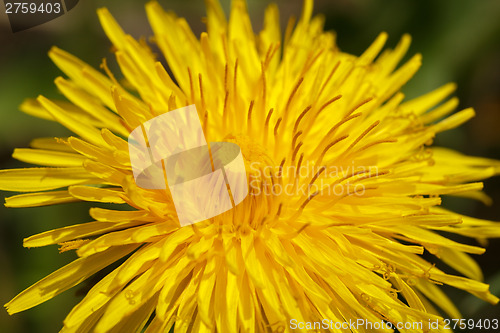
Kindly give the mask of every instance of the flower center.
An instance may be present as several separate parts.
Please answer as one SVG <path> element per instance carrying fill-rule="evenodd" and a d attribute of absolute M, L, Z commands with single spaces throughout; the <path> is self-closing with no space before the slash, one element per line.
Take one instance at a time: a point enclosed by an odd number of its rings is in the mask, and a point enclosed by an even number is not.
<path fill-rule="evenodd" d="M 241 134 L 237 135 L 231 134 L 226 137 L 224 141 L 236 143 L 240 147 L 242 154 L 244 158 L 245 166 L 247 174 L 255 174 L 258 168 L 268 165 L 274 166 L 275 164 L 273 160 L 268 153 L 268 152 L 261 144 L 257 143 L 249 137 Z"/>

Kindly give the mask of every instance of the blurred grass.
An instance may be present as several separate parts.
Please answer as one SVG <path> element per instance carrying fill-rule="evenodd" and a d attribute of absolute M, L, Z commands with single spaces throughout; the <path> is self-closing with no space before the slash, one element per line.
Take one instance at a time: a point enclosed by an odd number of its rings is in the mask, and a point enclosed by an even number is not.
<path fill-rule="evenodd" d="M 382 30 L 390 34 L 388 46 L 393 48 L 403 33 L 410 33 L 414 40 L 407 57 L 418 52 L 423 54 L 423 67 L 403 90 L 408 97 L 415 97 L 450 81 L 458 82 L 459 87 L 456 94 L 461 100 L 461 107 L 474 106 L 478 116 L 461 128 L 442 134 L 435 140 L 436 144 L 454 148 L 472 155 L 477 155 L 500 159 L 500 60 L 500 19 L 500 0 L 471 1 L 467 0 L 418 1 L 380 0 L 316 1 L 315 12 L 324 14 L 326 21 L 326 29 L 337 31 L 339 47 L 344 51 L 359 55 Z M 36 97 L 39 93 L 53 98 L 59 95 L 52 82 L 55 77 L 62 75 L 47 57 L 47 52 L 54 44 L 78 56 L 97 68 L 103 56 L 111 59 L 110 45 L 100 28 L 95 12 L 98 7 L 107 6 L 127 32 L 136 37 L 151 35 L 143 7 L 144 1 L 111 1 L 85 0 L 63 17 L 38 27 L 14 34 L 10 31 L 6 15 L 1 11 L 0 19 L 0 168 L 26 166 L 11 159 L 10 155 L 15 147 L 26 147 L 34 137 L 68 135 L 68 131 L 58 124 L 30 117 L 18 111 L 18 106 L 26 97 Z M 22 249 L 22 239 L 33 234 L 61 226 L 89 221 L 88 204 L 71 204 L 62 206 L 22 209 L 6 209 L 0 206 L 0 264 L 2 268 L 0 279 L 0 300 L 3 304 L 29 285 L 67 263 L 75 256 L 71 253 L 58 254 L 57 248 Z M 77 287 L 31 310 L 9 317 L 5 311 L 0 311 L 0 332 L 54 332 L 59 330 L 64 317 L 79 299 L 75 294 Z M 489 207 L 470 201 L 447 199 L 445 204 L 452 209 L 479 217 L 500 220 L 500 179 L 486 181 L 485 191 L 495 200 L 496 205 Z M 466 318 L 485 318 L 500 317 L 500 310 L 462 292 L 450 290 L 450 294 L 460 307 Z M 200 18 L 206 14 L 202 0 L 159 1 L 167 9 L 173 9 L 179 16 L 186 17 L 197 35 L 204 29 Z M 486 281 L 492 285 L 493 292 L 500 296 L 500 241 L 494 240 L 486 254 L 477 258 L 485 272 Z M 290 15 L 300 16 L 301 1 L 276 1 L 279 5 L 282 27 Z M 256 30 L 262 26 L 262 13 L 268 1 L 249 1 L 250 14 Z M 230 1 L 222 1 L 227 13 Z M 0 200 L 11 194 L 0 192 Z"/>

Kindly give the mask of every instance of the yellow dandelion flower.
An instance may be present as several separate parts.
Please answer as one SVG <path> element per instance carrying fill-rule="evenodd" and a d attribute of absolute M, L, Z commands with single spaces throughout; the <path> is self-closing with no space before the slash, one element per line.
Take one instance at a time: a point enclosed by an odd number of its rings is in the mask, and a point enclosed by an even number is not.
<path fill-rule="evenodd" d="M 422 64 L 420 54 L 399 65 L 409 46 L 411 37 L 405 35 L 394 49 L 381 52 L 387 37 L 383 32 L 360 57 L 344 53 L 336 47 L 334 33 L 322 31 L 323 17 L 312 17 L 312 0 L 305 0 L 301 17 L 280 32 L 278 8 L 271 4 L 265 12 L 263 30 L 254 34 L 244 0 L 233 0 L 228 21 L 217 0 L 207 0 L 207 31 L 196 37 L 185 20 L 163 10 L 157 2 L 147 3 L 146 10 L 156 42 L 169 67 L 164 66 L 144 41 L 137 41 L 124 32 L 106 9 L 98 10 L 99 19 L 113 46 L 123 78 L 113 76 L 103 61 L 101 72 L 55 46 L 48 54 L 65 75 L 54 82 L 67 100 L 53 100 L 41 96 L 23 103 L 20 109 L 35 116 L 59 122 L 76 134 L 67 138 L 43 138 L 32 141 L 31 148 L 15 149 L 13 158 L 43 167 L 0 171 L 0 190 L 25 192 L 6 198 L 6 207 L 31 207 L 79 201 L 117 204 L 117 209 L 90 208 L 91 222 L 52 230 L 24 239 L 26 248 L 59 244 L 61 251 L 75 250 L 79 258 L 31 286 L 5 305 L 10 314 L 29 309 L 67 290 L 120 259 L 124 262 L 92 287 L 83 300 L 73 308 L 64 321 L 62 332 L 109 332 L 130 331 L 167 332 L 174 326 L 176 332 L 252 332 L 306 330 L 304 324 L 328 319 L 328 323 L 347 323 L 361 319 L 373 323 L 425 323 L 442 319 L 439 311 L 455 319 L 461 314 L 438 285 L 447 285 L 464 290 L 492 304 L 499 302 L 482 280 L 481 270 L 469 254 L 483 254 L 484 248 L 463 244 L 446 237 L 453 233 L 481 240 L 500 236 L 498 223 L 460 215 L 439 207 L 442 194 L 487 200 L 479 181 L 500 173 L 500 162 L 468 156 L 444 148 L 430 147 L 435 134 L 457 127 L 475 115 L 471 108 L 454 113 L 458 99 L 448 97 L 456 87 L 451 83 L 407 102 L 400 90 Z M 247 172 L 249 194 L 239 205 L 221 215 L 181 228 L 170 193 L 164 189 L 143 189 L 135 183 L 126 139 L 134 128 L 164 113 L 194 104 L 208 141 L 234 142 L 241 148 Z M 448 274 L 421 256 L 426 250 L 463 275 Z M 337 332 L 346 331 L 332 325 L 322 329 Z M 365 328 L 347 328 L 357 333 Z M 428 329 L 400 329 L 409 332 Z M 441 326 L 433 331 L 447 331 Z"/>

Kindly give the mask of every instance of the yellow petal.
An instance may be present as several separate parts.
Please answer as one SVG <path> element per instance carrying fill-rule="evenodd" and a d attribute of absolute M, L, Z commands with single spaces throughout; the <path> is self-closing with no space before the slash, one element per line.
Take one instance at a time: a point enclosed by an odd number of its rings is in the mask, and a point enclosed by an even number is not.
<path fill-rule="evenodd" d="M 73 149 L 66 144 L 66 138 L 38 138 L 31 141 L 30 144 L 31 148 L 42 149 L 60 151 L 66 152 L 75 153 Z"/>
<path fill-rule="evenodd" d="M 64 110 L 68 111 L 70 113 L 75 116 L 83 122 L 97 126 L 103 126 L 103 123 L 98 120 L 70 102 L 58 100 L 52 100 L 54 103 Z M 36 117 L 52 121 L 57 121 L 36 99 L 30 99 L 25 100 L 21 105 L 20 110 L 25 113 Z"/>
<path fill-rule="evenodd" d="M 209 327 L 213 327 L 213 320 L 212 322 L 214 308 L 213 310 L 212 304 L 214 295 L 214 286 L 216 281 L 218 269 L 220 268 L 219 263 L 219 259 L 215 256 L 208 259 L 203 274 L 203 276 L 200 282 L 198 291 L 197 296 L 198 310 L 198 314 L 205 325 Z"/>
<path fill-rule="evenodd" d="M 125 160 L 116 161 L 113 152 L 109 149 L 96 146 L 77 138 L 71 137 L 68 140 L 69 145 L 76 151 L 84 155 L 93 160 L 98 161 L 107 165 L 118 168 L 129 169 L 130 167 L 130 159 L 126 156 L 129 159 Z"/>
<path fill-rule="evenodd" d="M 98 120 L 102 127 L 106 127 L 111 129 L 122 135 L 127 136 L 128 132 L 123 126 L 120 121 L 120 117 L 103 106 L 97 98 L 78 87 L 72 82 L 61 77 L 57 77 L 55 81 L 57 87 L 69 100 L 86 112 L 92 117 Z"/>
<path fill-rule="evenodd" d="M 88 184 L 95 183 L 96 179 L 84 169 L 80 167 L 71 167 L 67 168 L 30 168 L 20 169 L 0 170 L 0 190 L 24 192 L 30 192 L 50 190 L 77 184 Z"/>
<path fill-rule="evenodd" d="M 482 281 L 483 279 L 483 275 L 481 269 L 475 260 L 469 255 L 460 251 L 448 248 L 442 248 L 439 252 L 439 258 L 451 267 L 455 269 L 459 272 L 470 278 L 475 280 Z"/>
<path fill-rule="evenodd" d="M 94 207 L 90 209 L 89 213 L 91 217 L 98 221 L 105 222 L 113 222 L 132 221 L 136 220 L 145 221 L 154 221 L 154 218 L 149 216 L 148 212 L 140 210 L 134 211 L 128 211 L 112 210 Z"/>
<path fill-rule="evenodd" d="M 104 305 L 108 303 L 118 291 L 115 294 L 102 292 L 113 280 L 116 275 L 118 269 L 115 269 L 114 271 L 108 274 L 94 285 L 81 302 L 76 305 L 66 317 L 64 320 L 64 327 L 62 332 L 78 332 L 77 329 L 85 332 L 85 326 L 89 326 L 89 331 L 95 323 L 95 321 L 91 321 L 91 326 L 87 322 L 89 313 L 96 314 L 100 314 L 97 319 L 99 319 L 103 312 Z"/>
<path fill-rule="evenodd" d="M 42 165 L 46 166 L 67 167 L 81 167 L 86 157 L 76 154 L 40 149 L 16 148 L 12 156 L 14 158 L 27 163 Z"/>
<path fill-rule="evenodd" d="M 95 222 L 87 222 L 89 223 L 78 224 L 48 231 L 25 238 L 23 242 L 23 246 L 28 247 L 38 247 L 55 244 L 88 237 L 103 234 L 124 228 L 132 227 L 142 223 L 140 222 L 125 222 L 117 223 Z"/>
<path fill-rule="evenodd" d="M 406 109 L 411 110 L 417 114 L 421 114 L 428 110 L 440 102 L 456 90 L 457 86 L 453 83 L 449 83 L 437 89 L 419 97 L 411 100 L 403 104 L 402 107 Z"/>
<path fill-rule="evenodd" d="M 76 118 L 69 113 L 64 110 L 48 99 L 40 95 L 37 99 L 40 104 L 56 119 L 62 124 L 75 133 L 79 135 L 86 140 L 99 146 L 105 146 L 106 144 L 103 140 L 99 130 L 93 126 L 89 124 L 83 123 L 80 119 Z"/>
<path fill-rule="evenodd" d="M 115 247 L 108 251 L 85 258 L 80 258 L 65 266 L 44 278 L 22 292 L 5 305 L 9 314 L 20 312 L 35 306 L 52 298 L 58 294 L 74 286 L 89 277 L 93 274 L 131 252 L 138 246 L 134 245 L 128 245 Z"/>
<path fill-rule="evenodd" d="M 102 179 L 101 183 L 118 186 L 122 186 L 124 182 L 127 175 L 126 172 L 122 172 L 122 171 L 113 167 L 100 162 L 92 161 L 93 160 L 85 160 L 83 165 L 86 170 L 91 174 Z"/>
<path fill-rule="evenodd" d="M 475 112 L 472 108 L 468 108 L 456 113 L 451 116 L 446 118 L 433 126 L 436 132 L 440 132 L 452 129 L 457 127 L 461 125 L 475 116 Z"/>
<path fill-rule="evenodd" d="M 159 296 L 159 300 L 156 311 L 157 316 L 163 321 L 167 322 L 171 320 L 175 321 L 173 314 L 177 307 L 177 303 L 180 292 L 187 287 L 190 279 L 189 276 L 195 264 L 192 260 L 190 260 L 185 256 L 180 256 L 164 271 L 163 276 L 165 279 Z M 161 261 L 159 265 L 164 265 Z"/>
<path fill-rule="evenodd" d="M 19 207 L 33 207 L 42 206 L 65 203 L 74 202 L 79 200 L 69 194 L 68 191 L 52 191 L 46 192 L 32 193 L 17 195 L 5 198 L 5 206 L 8 207 L 18 208 Z"/>
<path fill-rule="evenodd" d="M 120 327 L 122 332 L 125 328 L 121 327 L 122 321 L 127 320 L 129 316 L 132 316 L 136 313 L 141 316 L 139 321 L 147 320 L 147 312 L 140 311 L 143 305 L 153 301 L 150 299 L 155 299 L 159 287 L 157 283 L 151 283 L 151 281 L 161 282 L 163 280 L 158 280 L 163 272 L 159 269 L 150 269 L 140 276 L 124 289 L 117 294 L 111 301 L 93 331 L 97 333 L 104 332 L 111 332 L 116 326 Z"/>
<path fill-rule="evenodd" d="M 49 52 L 49 56 L 56 65 L 78 85 L 97 97 L 109 108 L 115 112 L 115 109 L 113 101 L 110 94 L 112 84 L 111 80 L 76 57 L 56 47 L 52 47 Z"/>
<path fill-rule="evenodd" d="M 108 248 L 125 244 L 138 244 L 151 241 L 153 239 L 159 236 L 165 235 L 173 231 L 177 226 L 167 223 L 158 223 L 156 224 L 150 224 L 143 226 L 125 229 L 105 234 L 90 242 L 82 246 L 77 250 L 77 254 L 82 257 L 87 257 L 99 252 L 105 252 Z"/>
<path fill-rule="evenodd" d="M 67 190 L 72 196 L 78 199 L 85 201 L 100 202 L 121 204 L 125 202 L 121 196 L 124 192 L 120 189 L 116 188 L 115 189 L 94 187 L 90 186 L 72 186 Z"/>

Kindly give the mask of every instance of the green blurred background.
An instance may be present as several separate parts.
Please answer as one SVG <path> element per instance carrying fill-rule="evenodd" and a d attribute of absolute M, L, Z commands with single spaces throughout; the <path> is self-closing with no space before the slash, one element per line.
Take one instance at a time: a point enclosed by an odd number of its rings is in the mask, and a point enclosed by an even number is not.
<path fill-rule="evenodd" d="M 315 12 L 326 16 L 326 29 L 337 31 L 339 48 L 359 56 L 381 31 L 387 31 L 390 36 L 387 47 L 394 47 L 403 33 L 410 33 L 414 39 L 409 54 L 423 53 L 423 67 L 403 90 L 410 99 L 450 81 L 457 82 L 459 86 L 456 94 L 460 99 L 462 108 L 473 106 L 477 112 L 477 116 L 461 128 L 442 134 L 435 140 L 436 144 L 457 149 L 468 154 L 500 159 L 500 0 L 421 0 L 417 1 L 385 0 L 324 0 L 315 2 Z M 53 79 L 61 74 L 46 55 L 52 45 L 56 45 L 78 56 L 97 68 L 104 56 L 111 60 L 110 45 L 99 25 L 95 12 L 98 7 L 107 6 L 126 32 L 137 38 L 151 35 L 144 10 L 144 1 L 112 1 L 82 0 L 73 10 L 58 19 L 22 32 L 12 33 L 3 6 L 0 13 L 0 169 L 27 166 L 13 160 L 10 156 L 15 147 L 27 147 L 32 138 L 70 135 L 67 130 L 55 123 L 30 117 L 18 111 L 18 106 L 26 97 L 36 97 L 39 93 L 53 98 L 59 95 L 53 84 Z M 73 253 L 59 254 L 56 246 L 33 249 L 22 248 L 22 239 L 36 233 L 63 226 L 90 221 L 87 204 L 74 203 L 60 206 L 22 209 L 7 209 L 0 206 L 0 302 L 4 304 L 23 289 L 75 258 Z M 78 286 L 35 308 L 13 316 L 0 309 L 0 332 L 55 332 L 60 329 L 63 318 L 81 298 Z M 494 200 L 494 205 L 489 207 L 469 200 L 447 199 L 443 204 L 459 212 L 487 219 L 500 220 L 500 177 L 486 181 L 485 190 Z M 500 318 L 500 306 L 491 306 L 464 293 L 450 289 L 449 293 L 459 306 L 465 318 Z M 173 10 L 180 16 L 186 17 L 197 35 L 205 29 L 201 19 L 205 14 L 203 0 L 160 1 L 164 8 Z M 477 257 L 485 273 L 486 282 L 490 283 L 493 293 L 500 296 L 500 241 L 494 240 L 490 244 L 485 255 Z M 302 1 L 276 1 L 280 9 L 281 21 L 283 28 L 290 15 L 300 16 Z M 269 1 L 247 1 L 255 32 L 261 29 L 263 12 Z M 12 193 L 0 192 L 0 202 Z M 227 14 L 230 1 L 222 1 Z"/>

